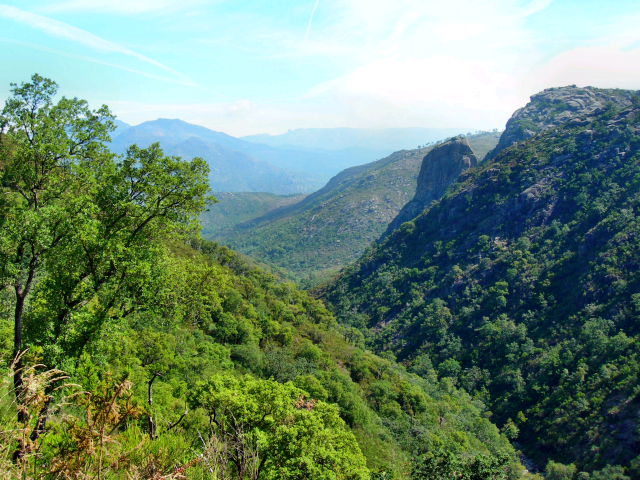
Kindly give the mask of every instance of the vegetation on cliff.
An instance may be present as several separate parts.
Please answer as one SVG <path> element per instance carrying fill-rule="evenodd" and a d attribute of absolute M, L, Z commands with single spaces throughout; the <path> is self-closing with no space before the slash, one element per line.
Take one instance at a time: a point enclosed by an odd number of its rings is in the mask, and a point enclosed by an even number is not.
<path fill-rule="evenodd" d="M 342 267 L 357 259 L 372 242 L 380 237 L 390 223 L 413 197 L 422 159 L 434 146 L 424 148 L 397 152 L 379 161 L 345 170 L 337 175 L 322 189 L 308 196 L 298 203 L 272 210 L 265 214 L 211 234 L 204 233 L 205 237 L 219 242 L 260 261 L 284 270 L 305 286 L 313 285 L 334 274 Z M 499 133 L 487 132 L 469 136 L 468 140 L 480 159 L 498 143 Z M 222 198 L 220 204 L 211 207 L 211 212 L 203 215 L 203 222 L 208 223 L 217 211 L 226 208 Z"/>
<path fill-rule="evenodd" d="M 157 145 L 130 148 L 125 157 L 116 157 L 104 148 L 114 118 L 105 106 L 93 113 L 83 101 L 63 99 L 54 104 L 56 84 L 35 75 L 30 83 L 15 86 L 2 114 L 0 233 L 0 353 L 3 379 L 0 401 L 0 467 L 5 478 L 250 479 L 400 479 L 419 469 L 423 478 L 438 478 L 426 468 L 444 449 L 455 466 L 489 465 L 489 478 L 518 478 L 520 471 L 512 445 L 488 419 L 485 405 L 449 381 L 410 373 L 390 356 L 377 356 L 364 349 L 362 333 L 340 327 L 321 302 L 245 262 L 231 250 L 199 238 L 195 222 L 208 201 L 207 166 L 200 158 L 187 161 L 164 155 Z"/>
<path fill-rule="evenodd" d="M 358 328 L 365 336 L 366 344 L 381 354 L 394 354 L 409 371 L 446 379 L 489 405 L 493 422 L 541 466 L 550 460 L 571 465 L 566 476 L 554 476 L 562 465 L 550 462 L 549 478 L 571 478 L 582 469 L 582 479 L 589 472 L 616 464 L 628 468 L 634 478 L 640 475 L 640 451 L 637 444 L 638 412 L 640 408 L 640 284 L 638 280 L 640 210 L 640 98 L 632 91 L 589 89 L 589 95 L 609 99 L 594 108 L 579 109 L 567 103 L 550 108 L 543 94 L 513 117 L 522 118 L 525 112 L 570 112 L 565 122 L 533 131 L 528 140 L 504 148 L 491 160 L 467 171 L 448 189 L 442 200 L 370 249 L 320 292 L 329 301 L 341 325 Z"/>

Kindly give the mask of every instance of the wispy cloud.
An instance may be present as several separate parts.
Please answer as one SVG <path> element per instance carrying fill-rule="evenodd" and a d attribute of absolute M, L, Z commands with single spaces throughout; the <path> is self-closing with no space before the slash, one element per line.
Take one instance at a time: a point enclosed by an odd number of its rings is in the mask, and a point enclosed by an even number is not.
<path fill-rule="evenodd" d="M 520 10 L 520 16 L 523 17 L 529 16 L 542 11 L 548 7 L 554 0 L 532 0 L 525 6 Z"/>
<path fill-rule="evenodd" d="M 140 61 L 171 73 L 180 79 L 182 83 L 195 85 L 187 76 L 161 63 L 127 48 L 97 36 L 89 32 L 57 20 L 22 10 L 12 6 L 0 4 L 0 17 L 19 23 L 52 36 L 74 42 L 104 53 L 116 53 L 132 57 Z"/>
<path fill-rule="evenodd" d="M 151 78 L 180 85 L 193 86 L 192 82 L 186 82 L 160 76 L 147 72 L 108 62 L 103 60 L 88 56 L 76 54 L 55 49 L 41 45 L 17 40 L 0 37 L 0 42 L 23 46 L 46 52 L 66 57 L 112 67 Z"/>
<path fill-rule="evenodd" d="M 298 68 L 303 55 L 305 46 L 307 41 L 307 39 L 311 26 L 312 21 L 319 2 L 319 0 L 316 0 L 308 23 L 304 39 L 302 44 L 299 58 L 296 67 L 296 72 Z"/>
<path fill-rule="evenodd" d="M 165 12 L 169 13 L 188 8 L 194 5 L 204 3 L 204 0 L 184 0 L 177 2 L 174 0 L 68 0 L 70 1 L 56 2 L 43 8 L 44 12 L 63 12 L 67 11 L 76 12 L 101 12 L 125 15 L 134 15 L 142 13 L 161 12 Z"/>

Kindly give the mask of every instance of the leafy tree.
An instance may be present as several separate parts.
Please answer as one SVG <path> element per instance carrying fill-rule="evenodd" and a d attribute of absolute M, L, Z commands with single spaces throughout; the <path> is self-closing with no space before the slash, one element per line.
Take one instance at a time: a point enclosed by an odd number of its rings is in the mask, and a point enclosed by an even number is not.
<path fill-rule="evenodd" d="M 614 466 L 608 465 L 603 469 L 599 471 L 594 471 L 588 478 L 595 480 L 630 480 L 629 476 L 625 475 L 625 469 L 620 466 Z"/>
<path fill-rule="evenodd" d="M 13 97 L 7 100 L 0 119 L 0 172 L 2 179 L 2 195 L 0 204 L 0 286 L 14 290 L 14 355 L 23 349 L 23 317 L 27 300 L 33 292 L 36 280 L 40 280 L 40 300 L 34 309 L 32 342 L 56 346 L 59 357 L 79 352 L 109 318 L 127 315 L 145 294 L 145 280 L 160 263 L 164 250 L 160 240 L 196 227 L 197 217 L 209 199 L 207 181 L 208 167 L 201 158 L 186 162 L 174 157 L 165 157 L 157 144 L 144 150 L 132 145 L 124 159 L 119 159 L 108 152 L 104 145 L 113 129 L 113 116 L 106 106 L 91 111 L 84 100 L 62 98 L 54 104 L 57 85 L 52 81 L 34 74 L 30 82 L 12 86 Z M 74 318 L 73 314 L 90 302 L 94 302 L 91 312 Z M 22 382 L 19 364 L 13 381 L 17 394 Z"/>
<path fill-rule="evenodd" d="M 498 456 L 479 454 L 464 460 L 454 454 L 449 450 L 440 449 L 424 455 L 413 462 L 412 467 L 412 479 L 417 480 L 499 480 L 508 478 L 507 467 L 509 460 L 508 455 L 496 455 Z"/>
<path fill-rule="evenodd" d="M 240 479 L 248 475 L 257 479 L 332 479 L 337 478 L 364 480 L 370 478 L 364 459 L 354 438 L 338 415 L 337 408 L 323 402 L 305 398 L 305 392 L 295 387 L 292 383 L 280 384 L 271 380 L 257 380 L 249 376 L 238 378 L 231 375 L 216 375 L 206 382 L 199 384 L 190 395 L 191 406 L 203 408 L 210 419 L 211 433 L 217 440 L 228 445 L 230 467 Z"/>
<path fill-rule="evenodd" d="M 83 100 L 62 98 L 55 106 L 52 99 L 58 88 L 53 81 L 34 75 L 30 82 L 19 86 L 12 84 L 13 97 L 6 101 L 0 120 L 0 165 L 2 177 L 2 196 L 0 200 L 0 287 L 11 287 L 15 293 L 14 318 L 14 355 L 22 350 L 22 325 L 25 303 L 32 289 L 34 281 L 46 258 L 54 249 L 59 248 L 63 240 L 73 233 L 72 219 L 83 212 L 84 206 L 81 201 L 75 201 L 75 194 L 79 193 L 75 168 L 87 159 L 105 155 L 104 142 L 109 139 L 108 134 L 114 127 L 112 122 L 113 116 L 105 106 L 96 111 L 91 111 Z M 22 384 L 19 365 L 14 381 L 17 392 Z"/>
<path fill-rule="evenodd" d="M 576 472 L 576 468 L 574 464 L 566 465 L 550 461 L 547 465 L 545 469 L 546 477 L 547 480 L 572 480 Z"/>

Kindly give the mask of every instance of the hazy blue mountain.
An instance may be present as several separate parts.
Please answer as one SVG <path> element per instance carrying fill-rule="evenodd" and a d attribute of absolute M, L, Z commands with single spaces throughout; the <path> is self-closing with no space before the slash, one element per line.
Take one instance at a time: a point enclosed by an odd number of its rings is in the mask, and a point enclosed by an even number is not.
<path fill-rule="evenodd" d="M 293 172 L 281 169 L 249 155 L 214 142 L 208 142 L 198 137 L 192 137 L 164 150 L 167 154 L 179 156 L 185 158 L 202 157 L 208 164 L 210 168 L 210 184 L 213 191 L 270 192 L 280 194 L 307 193 L 316 189 L 322 183 L 320 178 L 310 175 L 306 176 L 298 172 Z"/>
<path fill-rule="evenodd" d="M 144 122 L 136 126 L 130 127 L 120 133 L 117 129 L 112 139 L 112 149 L 119 153 L 124 153 L 129 145 L 135 143 L 141 147 L 146 147 L 155 142 L 159 142 L 164 149 L 193 137 L 198 137 L 208 142 L 214 142 L 226 147 L 236 149 L 246 142 L 220 132 L 216 132 L 201 126 L 195 125 L 176 119 L 156 119 L 158 120 Z"/>
<path fill-rule="evenodd" d="M 414 149 L 418 146 L 460 134 L 469 132 L 469 128 L 401 128 L 379 129 L 331 128 L 314 128 L 289 130 L 286 134 L 276 135 L 263 134 L 241 137 L 244 140 L 284 148 L 320 148 L 326 150 L 340 150 L 350 148 L 363 148 L 375 151 L 381 151 L 387 154 L 404 149 Z"/>
<path fill-rule="evenodd" d="M 163 148 L 167 149 L 178 143 L 196 136 L 209 143 L 215 143 L 230 149 L 236 150 L 280 168 L 300 172 L 306 177 L 318 177 L 321 181 L 315 186 L 319 188 L 333 176 L 346 168 L 367 163 L 387 156 L 391 151 L 365 147 L 350 147 L 339 151 L 293 145 L 282 147 L 275 147 L 264 144 L 255 143 L 233 137 L 229 135 L 176 119 L 158 119 L 135 126 L 121 125 L 126 128 L 116 130 L 112 136 L 112 150 L 118 153 L 124 153 L 129 146 L 134 143 L 144 148 L 154 142 L 159 142 Z M 238 191 L 237 187 L 232 190 Z"/>
<path fill-rule="evenodd" d="M 132 126 L 120 120 L 116 119 L 113 122 L 116 127 L 116 130 L 112 133 L 112 137 L 114 138 L 119 135 L 123 133 L 123 132 L 128 129 Z"/>

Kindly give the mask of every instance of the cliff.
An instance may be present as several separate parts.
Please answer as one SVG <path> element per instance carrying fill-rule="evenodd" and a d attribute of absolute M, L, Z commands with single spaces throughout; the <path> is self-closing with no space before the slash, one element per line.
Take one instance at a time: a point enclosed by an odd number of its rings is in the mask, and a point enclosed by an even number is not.
<path fill-rule="evenodd" d="M 424 157 L 418 178 L 416 193 L 413 199 L 403 207 L 397 216 L 389 225 L 382 238 L 386 237 L 403 223 L 412 220 L 434 201 L 440 199 L 449 185 L 455 182 L 460 174 L 470 168 L 478 165 L 478 159 L 465 138 L 456 137 L 435 147 Z"/>

